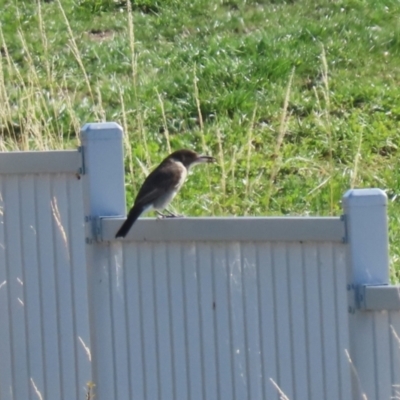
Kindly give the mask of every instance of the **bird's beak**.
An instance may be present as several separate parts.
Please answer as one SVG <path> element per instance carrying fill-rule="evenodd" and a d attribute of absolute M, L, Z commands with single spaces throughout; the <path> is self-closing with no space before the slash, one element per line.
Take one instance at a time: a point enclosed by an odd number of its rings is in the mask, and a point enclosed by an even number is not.
<path fill-rule="evenodd" d="M 198 158 L 198 162 L 201 163 L 211 163 L 216 162 L 216 159 L 213 157 L 204 155 L 200 155 Z"/>

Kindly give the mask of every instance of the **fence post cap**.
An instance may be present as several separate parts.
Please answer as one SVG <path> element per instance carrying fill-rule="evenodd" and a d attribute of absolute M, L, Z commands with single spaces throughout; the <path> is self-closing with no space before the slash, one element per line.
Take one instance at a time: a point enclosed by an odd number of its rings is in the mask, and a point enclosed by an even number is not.
<path fill-rule="evenodd" d="M 81 129 L 81 137 L 87 139 L 104 140 L 111 139 L 122 138 L 123 134 L 123 130 L 121 126 L 115 122 L 102 122 L 98 123 L 86 123 Z"/>
<path fill-rule="evenodd" d="M 345 207 L 353 207 L 351 206 L 359 207 L 382 206 L 387 206 L 387 197 L 386 193 L 382 190 L 378 188 L 370 188 L 368 189 L 351 189 L 346 192 L 343 197 L 343 203 Z"/>

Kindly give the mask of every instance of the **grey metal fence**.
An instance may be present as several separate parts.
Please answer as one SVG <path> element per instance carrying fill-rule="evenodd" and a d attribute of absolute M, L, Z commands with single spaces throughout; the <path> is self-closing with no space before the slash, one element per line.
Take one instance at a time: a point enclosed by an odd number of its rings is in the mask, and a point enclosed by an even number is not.
<path fill-rule="evenodd" d="M 87 350 L 90 346 L 90 337 L 83 215 L 82 184 L 77 178 L 78 170 L 82 165 L 82 158 L 78 151 L 63 152 L 17 153 L 0 153 L 0 399 L 65 399 L 70 398 L 83 399 L 83 389 L 92 378 L 90 355 Z"/>
<path fill-rule="evenodd" d="M 378 189 L 351 190 L 344 197 L 344 218 L 190 218 L 171 220 L 140 219 L 125 240 L 115 240 L 114 236 L 125 214 L 124 172 L 121 128 L 115 124 L 87 124 L 82 130 L 82 147 L 81 151 L 10 153 L 0 153 L 0 399 L 30 400 L 85 399 L 90 386 L 96 400 L 263 399 L 400 399 L 400 300 L 398 287 L 389 285 L 386 196 Z"/>

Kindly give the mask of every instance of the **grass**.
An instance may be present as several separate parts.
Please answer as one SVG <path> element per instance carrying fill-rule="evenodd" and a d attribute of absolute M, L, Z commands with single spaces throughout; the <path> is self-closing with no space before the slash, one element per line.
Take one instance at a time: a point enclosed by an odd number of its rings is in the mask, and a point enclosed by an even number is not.
<path fill-rule="evenodd" d="M 393 0 L 291 0 L 219 0 L 135 0 L 131 1 L 97 0 L 12 1 L 0 0 L 0 135 L 0 149 L 68 148 L 77 144 L 78 129 L 86 122 L 109 120 L 120 122 L 125 131 L 127 192 L 130 203 L 146 173 L 172 149 L 187 147 L 216 155 L 218 166 L 206 167 L 205 174 L 195 171 L 174 203 L 179 212 L 190 215 L 340 215 L 342 194 L 350 187 L 380 187 L 388 193 L 392 273 L 393 280 L 398 281 L 400 276 L 399 138 L 400 98 L 399 84 L 400 72 L 400 4 Z"/>

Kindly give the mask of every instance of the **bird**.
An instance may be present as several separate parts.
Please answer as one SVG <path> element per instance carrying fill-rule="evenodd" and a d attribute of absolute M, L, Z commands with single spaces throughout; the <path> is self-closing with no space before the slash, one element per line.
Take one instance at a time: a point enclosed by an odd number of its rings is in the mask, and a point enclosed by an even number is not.
<path fill-rule="evenodd" d="M 161 217 L 168 217 L 159 211 L 164 210 L 177 194 L 185 181 L 189 170 L 192 166 L 203 163 L 207 163 L 216 162 L 215 158 L 205 155 L 200 155 L 191 150 L 186 149 L 182 149 L 174 152 L 169 155 L 147 176 L 136 197 L 133 205 L 128 214 L 126 219 L 114 237 L 118 238 L 126 236 L 134 223 L 142 213 L 154 209 Z M 170 217 L 176 217 L 176 215 L 167 210 Z"/>

